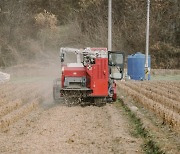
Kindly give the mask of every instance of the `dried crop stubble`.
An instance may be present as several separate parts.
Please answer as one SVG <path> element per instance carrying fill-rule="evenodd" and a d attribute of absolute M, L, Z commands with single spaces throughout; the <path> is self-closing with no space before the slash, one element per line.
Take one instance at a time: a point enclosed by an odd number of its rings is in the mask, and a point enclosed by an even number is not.
<path fill-rule="evenodd" d="M 134 90 L 129 87 L 128 88 L 125 84 L 121 83 L 119 87 L 126 92 L 127 92 L 127 94 L 133 97 L 133 99 L 140 103 L 146 108 L 154 112 L 155 112 L 155 114 L 161 117 L 165 123 L 167 123 L 172 126 L 175 130 L 180 131 L 180 115 L 167 108 L 161 104 L 153 100 L 148 98 L 144 95 Z"/>
<path fill-rule="evenodd" d="M 21 98 L 28 97 L 28 95 L 29 95 L 37 90 L 38 89 L 33 87 L 29 87 L 27 88 L 25 87 L 16 93 L 14 93 L 14 99 Z"/>
<path fill-rule="evenodd" d="M 8 102 L 14 102 L 14 101 L 23 99 L 23 98 L 28 96 L 29 94 L 33 93 L 36 89 L 34 88 L 37 88 L 33 86 L 33 88 L 29 88 L 31 87 L 28 85 L 19 85 L 19 87 L 18 85 L 14 91 L 9 91 L 11 92 L 7 91 L 6 93 L 4 92 L 3 96 L 0 97 L 0 106 L 6 105 L 10 103 Z"/>
<path fill-rule="evenodd" d="M 0 106 L 1 106 L 8 103 L 7 99 L 5 98 L 0 98 Z"/>
<path fill-rule="evenodd" d="M 22 103 L 23 105 L 22 100 L 18 99 L 16 100 L 15 100 L 11 102 L 8 103 L 0 108 L 0 117 L 1 117 L 16 109 L 22 105 Z"/>
<path fill-rule="evenodd" d="M 168 90 L 173 91 L 177 91 L 179 94 L 180 90 L 180 89 L 175 86 L 171 84 L 168 84 L 168 82 L 157 81 L 159 82 L 155 83 L 159 86 L 166 88 Z"/>
<path fill-rule="evenodd" d="M 13 96 L 17 94 L 17 92 L 22 90 L 23 88 L 24 90 L 24 87 L 20 85 L 16 85 L 15 87 L 13 84 L 13 88 L 7 90 L 7 89 L 3 91 L 0 95 L 1 100 L 3 98 L 5 98 L 8 102 L 8 100 L 11 101 L 13 100 Z"/>
<path fill-rule="evenodd" d="M 170 85 L 171 87 L 175 87 L 179 89 L 180 91 L 180 81 L 169 81 L 164 83 L 167 84 L 165 85 Z M 163 81 L 158 81 L 158 83 L 163 83 L 165 82 Z"/>
<path fill-rule="evenodd" d="M 178 92 L 176 91 L 172 91 L 166 88 L 162 87 L 161 86 L 156 84 L 157 83 L 152 82 L 148 83 L 146 82 L 142 82 L 144 83 L 134 83 L 141 86 L 146 89 L 152 91 L 160 95 L 166 96 L 167 97 L 173 100 L 180 102 L 180 97 Z"/>
<path fill-rule="evenodd" d="M 34 95 L 38 93 L 36 92 L 40 91 L 39 89 L 39 85 L 36 85 L 28 84 L 26 85 L 25 86 L 21 88 L 22 89 L 18 91 L 14 93 L 13 92 L 12 98 L 15 99 L 20 99 L 24 102 L 22 103 L 25 103 L 29 100 L 31 100 L 37 97 L 34 97 L 37 95 Z"/>
<path fill-rule="evenodd" d="M 166 97 L 163 96 L 165 95 L 160 95 L 151 91 L 147 90 L 146 89 L 141 87 L 142 86 L 139 86 L 133 82 L 126 82 L 125 85 L 138 92 L 155 101 L 159 103 L 167 108 L 168 108 L 174 111 L 175 112 L 180 113 L 180 105 L 178 101 L 175 101 L 170 99 Z"/>
<path fill-rule="evenodd" d="M 4 131 L 7 130 L 8 126 L 12 124 L 28 114 L 38 106 L 39 102 L 39 100 L 37 99 L 35 100 L 30 103 L 25 104 L 25 105 L 18 109 L 14 111 L 9 114 L 8 114 L 0 119 L 0 130 Z"/>
<path fill-rule="evenodd" d="M 168 106 L 173 108 L 174 110 L 176 107 L 177 111 L 180 111 L 180 100 L 179 96 L 173 95 L 173 92 L 167 91 L 162 91 L 164 90 L 159 87 L 160 86 L 154 85 L 152 87 L 152 84 L 146 84 L 137 82 L 133 82 L 133 85 L 135 85 L 137 89 L 137 87 L 137 86 L 140 87 L 139 89 L 138 87 L 139 91 L 141 87 L 141 91 L 141 92 L 146 91 L 146 94 L 147 92 L 149 96 L 150 95 L 154 95 L 155 100 L 156 99 L 158 99 L 159 102 L 163 103 L 164 100 L 164 105 L 166 104 Z M 152 96 L 150 96 L 152 97 L 154 96 Z"/>
<path fill-rule="evenodd" d="M 17 121 L 27 114 L 31 112 L 37 106 L 41 100 L 43 94 L 46 93 L 47 97 L 50 95 L 50 91 L 48 89 L 47 91 L 47 86 L 42 87 L 40 84 L 26 84 L 22 86 L 21 87 L 21 88 L 13 93 L 11 97 L 11 99 L 15 99 L 12 101 L 6 101 L 7 104 L 1 107 L 0 110 L 0 116 L 2 117 L 0 120 L 0 129 L 2 130 L 6 130 L 7 127 L 11 124 Z M 48 96 L 47 94 L 48 92 Z"/>
<path fill-rule="evenodd" d="M 29 93 L 24 94 L 26 95 L 21 96 L 22 101 L 25 103 L 26 103 L 31 100 L 36 99 L 38 98 L 41 91 L 37 89 Z"/>

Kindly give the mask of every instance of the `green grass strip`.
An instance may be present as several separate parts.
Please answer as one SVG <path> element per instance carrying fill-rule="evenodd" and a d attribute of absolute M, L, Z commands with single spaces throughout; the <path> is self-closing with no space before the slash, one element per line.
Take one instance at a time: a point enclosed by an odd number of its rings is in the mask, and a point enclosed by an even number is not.
<path fill-rule="evenodd" d="M 122 106 L 124 110 L 127 114 L 129 117 L 131 122 L 135 128 L 135 132 L 132 133 L 134 133 L 133 135 L 137 137 L 138 136 L 140 136 L 144 141 L 144 145 L 143 143 L 142 148 L 146 154 L 165 154 L 165 152 L 161 150 L 158 146 L 156 142 L 154 142 L 151 136 L 147 130 L 143 127 L 143 124 L 140 118 L 137 117 L 129 108 L 124 102 L 123 100 L 119 99 L 118 98 L 117 106 Z"/>

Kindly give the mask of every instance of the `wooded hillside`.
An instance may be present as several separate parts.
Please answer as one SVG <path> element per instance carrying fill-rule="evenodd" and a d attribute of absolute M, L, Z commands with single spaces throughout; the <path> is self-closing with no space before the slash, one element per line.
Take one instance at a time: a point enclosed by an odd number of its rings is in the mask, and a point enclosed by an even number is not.
<path fill-rule="evenodd" d="M 38 56 L 46 56 L 49 54 L 56 54 L 60 46 L 80 47 L 95 46 L 107 46 L 107 18 L 108 0 L 25 0 L 0 0 L 0 66 L 4 67 L 24 62 L 28 59 L 33 59 Z M 152 68 L 180 68 L 180 1 L 176 0 L 151 0 L 150 25 L 150 53 L 152 57 Z M 132 53 L 145 51 L 145 40 L 146 18 L 146 0 L 113 0 L 113 50 L 123 50 L 127 55 Z"/>

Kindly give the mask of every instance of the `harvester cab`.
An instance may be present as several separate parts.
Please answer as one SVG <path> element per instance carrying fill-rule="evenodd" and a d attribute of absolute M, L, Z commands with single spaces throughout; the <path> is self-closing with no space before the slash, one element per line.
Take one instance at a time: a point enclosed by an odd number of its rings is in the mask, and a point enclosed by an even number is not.
<path fill-rule="evenodd" d="M 109 101 L 116 101 L 117 95 L 116 85 L 115 80 L 120 80 L 123 78 L 124 66 L 124 54 L 120 52 L 114 52 L 110 51 L 108 52 L 106 48 L 88 48 L 84 49 L 64 48 L 60 48 L 61 70 L 61 74 L 60 78 L 54 81 L 53 92 L 54 100 L 59 100 L 61 97 L 65 99 L 68 105 L 85 103 L 87 102 L 94 103 L 104 103 L 108 100 Z"/>

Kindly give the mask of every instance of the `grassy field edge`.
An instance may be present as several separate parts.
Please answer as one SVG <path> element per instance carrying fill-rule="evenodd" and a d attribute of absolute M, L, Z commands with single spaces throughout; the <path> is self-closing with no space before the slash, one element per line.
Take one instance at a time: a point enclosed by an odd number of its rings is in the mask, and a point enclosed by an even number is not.
<path fill-rule="evenodd" d="M 140 137 L 142 138 L 144 142 L 142 146 L 143 151 L 147 154 L 165 154 L 165 153 L 153 139 L 149 132 L 150 131 L 146 129 L 143 125 L 143 123 L 140 118 L 136 116 L 136 114 L 132 112 L 130 108 L 126 105 L 122 99 L 118 98 L 118 100 L 115 104 L 116 107 L 119 108 L 123 108 L 124 111 L 128 117 L 132 126 L 135 129 L 133 130 L 135 131 L 131 132 L 133 136 Z"/>

